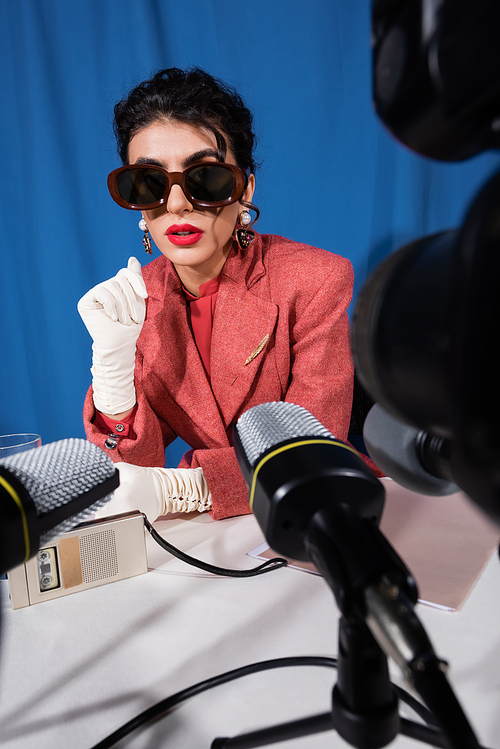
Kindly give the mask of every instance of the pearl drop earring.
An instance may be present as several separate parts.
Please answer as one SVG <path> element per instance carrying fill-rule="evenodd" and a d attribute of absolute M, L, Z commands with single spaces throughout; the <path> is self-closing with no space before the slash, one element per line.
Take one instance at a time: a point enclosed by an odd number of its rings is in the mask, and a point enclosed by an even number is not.
<path fill-rule="evenodd" d="M 247 227 L 252 223 L 252 217 L 248 210 L 244 210 L 239 213 L 238 222 L 241 228 L 235 228 L 235 233 L 234 237 L 238 245 L 241 250 L 247 249 L 250 244 L 255 238 L 255 232 Z"/>

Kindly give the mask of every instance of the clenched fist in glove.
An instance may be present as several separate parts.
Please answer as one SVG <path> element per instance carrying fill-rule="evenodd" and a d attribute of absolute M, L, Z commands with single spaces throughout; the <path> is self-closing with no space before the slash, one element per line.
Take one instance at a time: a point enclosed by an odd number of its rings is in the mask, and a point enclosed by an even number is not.
<path fill-rule="evenodd" d="M 115 277 L 96 286 L 83 296 L 78 305 L 78 310 L 93 340 L 93 361 L 92 366 L 94 403 L 97 410 L 108 415 L 122 414 L 132 409 L 136 402 L 136 396 L 134 384 L 134 372 L 136 343 L 144 322 L 147 293 L 139 261 L 131 256 L 126 269 L 121 269 Z"/>
<path fill-rule="evenodd" d="M 152 523 L 159 516 L 172 512 L 210 511 L 212 504 L 211 495 L 202 468 L 178 469 L 136 466 L 126 463 L 119 462 L 114 465 L 119 470 L 120 482 L 110 503 L 96 514 L 96 518 L 137 510 L 144 513 Z"/>

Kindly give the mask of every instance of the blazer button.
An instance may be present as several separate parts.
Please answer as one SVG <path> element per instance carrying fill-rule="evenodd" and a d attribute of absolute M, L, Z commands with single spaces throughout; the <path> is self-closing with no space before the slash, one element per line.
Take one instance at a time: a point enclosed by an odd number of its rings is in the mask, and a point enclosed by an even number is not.
<path fill-rule="evenodd" d="M 123 424 L 119 423 L 118 422 L 115 426 L 115 430 L 120 433 L 124 431 L 125 428 Z"/>
<path fill-rule="evenodd" d="M 115 449 L 117 445 L 117 441 L 116 439 L 112 437 L 108 437 L 105 441 L 104 445 L 109 449 Z"/>

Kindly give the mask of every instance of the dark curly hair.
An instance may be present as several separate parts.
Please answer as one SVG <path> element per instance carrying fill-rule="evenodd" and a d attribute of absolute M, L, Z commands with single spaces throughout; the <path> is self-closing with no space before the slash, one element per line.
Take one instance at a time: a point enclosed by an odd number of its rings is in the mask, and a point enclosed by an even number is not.
<path fill-rule="evenodd" d="M 128 149 L 131 139 L 144 127 L 165 118 L 209 129 L 215 136 L 220 160 L 225 162 L 228 146 L 234 154 L 237 165 L 244 171 L 254 172 L 256 166 L 253 156 L 255 137 L 253 130 L 253 116 L 236 90 L 198 67 L 185 70 L 173 68 L 158 71 L 151 80 L 146 80 L 133 89 L 114 109 L 114 128 L 119 156 L 124 164 L 128 164 Z"/>

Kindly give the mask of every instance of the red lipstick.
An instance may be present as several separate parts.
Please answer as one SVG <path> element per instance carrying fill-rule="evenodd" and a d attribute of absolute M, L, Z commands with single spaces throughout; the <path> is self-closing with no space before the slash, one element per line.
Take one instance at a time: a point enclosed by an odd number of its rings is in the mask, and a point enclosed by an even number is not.
<path fill-rule="evenodd" d="M 198 242 L 201 238 L 204 232 L 197 227 L 189 224 L 183 224 L 181 225 L 173 225 L 168 228 L 165 233 L 170 242 L 175 245 L 192 245 Z"/>

